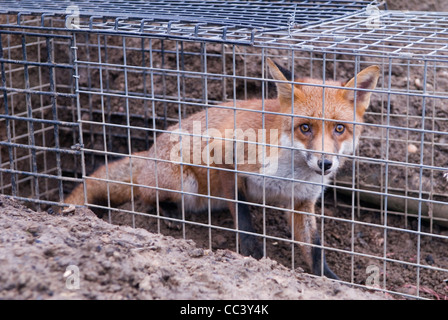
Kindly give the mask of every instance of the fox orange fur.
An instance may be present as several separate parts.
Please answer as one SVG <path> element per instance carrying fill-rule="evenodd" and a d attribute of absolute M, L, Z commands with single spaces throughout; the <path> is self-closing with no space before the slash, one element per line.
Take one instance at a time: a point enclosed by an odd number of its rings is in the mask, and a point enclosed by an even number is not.
<path fill-rule="evenodd" d="M 167 129 L 168 133 L 160 134 L 150 149 L 101 167 L 85 180 L 87 199 L 84 199 L 83 185 L 78 185 L 66 199 L 67 203 L 80 205 L 84 204 L 107 203 L 108 197 L 112 206 L 116 206 L 131 200 L 131 188 L 134 196 L 139 197 L 149 206 L 154 207 L 158 205 L 163 215 L 169 218 L 178 217 L 182 208 L 191 212 L 206 210 L 210 204 L 212 210 L 229 208 L 239 232 L 241 253 L 259 258 L 263 256 L 262 248 L 255 236 L 247 203 L 254 202 L 291 209 L 286 215 L 292 229 L 294 239 L 300 242 L 304 257 L 313 273 L 333 278 L 338 278 L 326 264 L 316 226 L 314 211 L 315 204 L 324 188 L 341 165 L 345 155 L 353 154 L 363 127 L 352 122 L 362 123 L 364 113 L 370 102 L 371 90 L 375 88 L 379 77 L 379 66 L 371 66 L 363 70 L 343 87 L 340 82 L 324 81 L 329 87 L 323 88 L 322 80 L 308 79 L 296 79 L 300 84 L 292 84 L 289 72 L 268 59 L 271 75 L 275 79 L 278 93 L 277 99 L 251 100 L 228 103 L 199 112 L 181 121 L 181 132 L 178 123 Z M 206 139 L 194 135 L 195 125 L 206 131 Z M 262 129 L 262 134 L 248 134 Z M 243 133 L 242 137 L 235 134 L 236 129 Z"/>

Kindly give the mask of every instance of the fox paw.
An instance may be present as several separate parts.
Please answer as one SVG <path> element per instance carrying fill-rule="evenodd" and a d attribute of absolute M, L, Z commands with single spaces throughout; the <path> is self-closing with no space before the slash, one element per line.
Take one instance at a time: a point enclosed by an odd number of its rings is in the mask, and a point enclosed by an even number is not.
<path fill-rule="evenodd" d="M 251 256 L 256 259 L 258 260 L 262 258 L 264 256 L 263 249 L 260 243 L 256 238 L 255 236 L 247 235 L 241 235 L 240 238 L 241 241 L 240 246 L 240 253 L 245 256 Z"/>

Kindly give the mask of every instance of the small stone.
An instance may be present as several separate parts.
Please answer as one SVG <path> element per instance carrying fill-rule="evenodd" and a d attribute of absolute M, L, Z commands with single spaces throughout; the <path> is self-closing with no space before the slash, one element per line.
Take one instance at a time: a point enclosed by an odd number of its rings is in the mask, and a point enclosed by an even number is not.
<path fill-rule="evenodd" d="M 200 248 L 197 248 L 190 250 L 188 253 L 190 257 L 197 258 L 202 257 L 204 254 L 204 250 Z"/>
<path fill-rule="evenodd" d="M 413 144 L 409 144 L 408 147 L 408 152 L 411 153 L 416 153 L 418 150 L 417 146 Z"/>

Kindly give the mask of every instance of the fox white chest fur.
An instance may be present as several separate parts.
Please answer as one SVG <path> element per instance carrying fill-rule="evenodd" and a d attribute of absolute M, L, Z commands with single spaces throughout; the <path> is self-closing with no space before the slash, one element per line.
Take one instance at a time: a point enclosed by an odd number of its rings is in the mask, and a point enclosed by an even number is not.
<path fill-rule="evenodd" d="M 281 149 L 276 160 L 270 159 L 260 171 L 260 175 L 246 175 L 247 196 L 249 201 L 275 206 L 294 206 L 295 201 L 310 201 L 315 202 L 324 189 L 326 184 L 330 181 L 332 174 L 324 175 L 318 173 L 307 164 L 306 153 L 301 145 L 295 145 L 296 149 Z M 287 139 L 281 139 L 282 146 L 291 146 L 291 143 L 286 143 Z"/>

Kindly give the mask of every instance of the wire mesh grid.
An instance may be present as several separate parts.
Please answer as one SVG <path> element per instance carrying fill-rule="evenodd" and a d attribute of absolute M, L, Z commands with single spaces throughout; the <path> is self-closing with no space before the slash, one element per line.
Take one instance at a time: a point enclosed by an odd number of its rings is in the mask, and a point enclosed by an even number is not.
<path fill-rule="evenodd" d="M 75 28 L 88 32 L 93 31 L 105 33 L 127 33 L 182 39 L 190 39 L 245 44 L 253 42 L 255 35 L 271 30 L 289 30 L 296 25 L 303 26 L 312 25 L 357 13 L 365 7 L 370 1 L 341 0 L 337 1 L 319 0 L 286 1 L 282 0 L 272 1 L 255 0 L 249 1 L 200 1 L 196 0 L 182 1 L 177 0 L 167 1 L 110 1 L 105 3 L 91 0 L 77 1 L 75 5 L 70 0 L 42 1 L 17 0 L 13 1 L 5 0 L 0 2 L 0 10 L 6 13 L 14 13 L 22 15 L 40 13 L 44 15 L 65 15 L 65 22 L 76 17 Z M 52 26 L 56 28 L 65 28 L 65 24 Z"/>
<path fill-rule="evenodd" d="M 361 11 L 351 16 L 313 26 L 308 26 L 292 32 L 287 35 L 273 32 L 262 35 L 258 39 L 261 45 L 270 42 L 278 46 L 282 45 L 289 46 L 293 44 L 297 47 L 302 46 L 306 51 L 315 49 L 321 52 L 352 53 L 362 53 L 370 56 L 406 58 L 418 57 L 430 60 L 446 61 L 447 52 L 446 36 L 447 24 L 447 14 L 434 12 L 407 12 L 372 9 L 368 11 Z"/>
<path fill-rule="evenodd" d="M 125 223 L 174 236 L 194 239 L 198 244 L 212 249 L 227 248 L 240 252 L 243 235 L 255 236 L 261 244 L 263 254 L 293 268 L 302 267 L 309 271 L 299 246 L 324 249 L 328 265 L 342 281 L 409 297 L 446 298 L 447 257 L 444 251 L 447 241 L 447 182 L 443 177 L 448 163 L 446 91 L 448 80 L 446 53 L 446 15 L 418 12 L 374 11 L 375 15 L 362 11 L 330 22 L 251 34 L 250 46 L 242 46 L 229 40 L 198 42 L 163 35 L 102 32 L 105 29 L 65 30 L 66 17 L 9 13 L 2 17 L 0 57 L 2 82 L 0 175 L 2 192 L 46 210 L 51 205 L 69 203 L 69 193 L 79 185 L 88 204 L 102 217 L 113 223 Z M 184 159 L 170 160 L 163 153 L 168 137 L 179 137 L 194 144 L 195 138 L 210 142 L 211 107 L 235 113 L 246 108 L 240 101 L 259 100 L 261 109 L 249 112 L 248 117 L 261 117 L 263 130 L 270 115 L 285 116 L 266 109 L 277 94 L 276 85 L 282 82 L 271 78 L 267 64 L 268 57 L 290 71 L 297 85 L 303 85 L 307 77 L 326 81 L 309 85 L 326 91 L 342 87 L 330 80 L 347 81 L 371 64 L 380 66 L 380 79 L 362 123 L 355 119 L 342 122 L 362 130 L 355 155 L 345 155 L 345 164 L 331 182 L 320 180 L 314 182 L 298 177 L 278 179 L 277 186 L 295 182 L 311 186 L 325 186 L 326 192 L 319 195 L 314 214 L 298 208 L 298 215 L 314 216 L 322 243 L 306 243 L 293 237 L 295 230 L 284 221 L 291 210 L 291 203 L 269 203 L 265 188 L 261 192 L 261 201 L 246 200 L 237 192 L 230 197 L 214 192 L 220 181 L 218 172 L 231 173 L 239 178 L 225 177 L 239 189 L 242 176 L 269 179 L 269 174 L 252 172 L 237 162 L 227 167 L 210 166 L 210 143 L 206 144 L 205 159 L 193 164 Z M 173 177 L 171 188 L 163 184 L 165 172 L 160 169 L 171 163 L 183 172 L 194 166 L 206 182 L 196 193 L 188 189 L 188 176 Z M 145 159 L 155 160 L 146 174 L 156 176 L 154 185 L 139 182 L 136 170 Z M 188 201 L 195 197 L 202 199 L 203 213 L 191 214 Z M 187 119 L 203 113 L 204 126 L 193 132 Z M 151 208 L 142 200 L 141 190 L 153 190 L 157 199 Z M 95 183 L 105 189 L 106 197 L 101 199 L 88 198 Z M 233 204 L 237 210 L 236 227 L 228 212 L 219 202 Z M 119 204 L 115 188 L 129 192 L 131 200 Z M 293 118 L 333 124 L 331 119 L 302 115 Z M 246 214 L 246 209 L 253 218 L 253 230 L 237 217 Z M 179 203 L 167 203 L 162 200 L 167 194 L 180 199 Z M 262 150 L 271 147 L 268 142 L 252 143 Z M 235 130 L 236 122 L 233 114 L 227 128 Z M 318 106 L 325 115 L 326 95 Z M 120 159 L 127 159 L 125 167 L 114 168 Z M 117 173 L 123 173 L 130 178 L 124 182 Z M 97 168 L 104 169 L 103 175 L 95 175 Z M 232 143 L 249 142 L 242 140 L 229 139 Z M 291 153 L 295 148 L 281 147 Z"/>
<path fill-rule="evenodd" d="M 1 30 L 0 49 L 2 98 L 0 102 L 2 108 L 1 121 L 0 159 L 1 167 L 1 192 L 26 199 L 32 194 L 35 202 L 45 204 L 58 189 L 62 196 L 62 184 L 66 179 L 62 176 L 63 164 L 67 156 L 75 155 L 76 151 L 62 147 L 63 133 L 68 132 L 73 136 L 69 140 L 73 145 L 76 137 L 72 134 L 78 130 L 74 112 L 76 94 L 73 90 L 73 82 L 74 68 L 67 48 L 71 48 L 72 37 L 64 35 L 56 35 L 33 33 L 25 34 L 11 30 Z M 61 113 L 71 108 L 73 117 L 61 117 Z M 66 52 L 62 56 L 59 52 Z"/>
<path fill-rule="evenodd" d="M 331 1 L 325 0 L 286 1 L 282 0 L 272 1 L 253 0 L 249 1 L 203 1 L 193 0 L 181 1 L 177 0 L 159 1 L 119 1 L 101 2 L 89 0 L 77 1 L 76 5 L 82 13 L 89 16 L 100 15 L 114 17 L 149 18 L 153 17 L 166 20 L 183 21 L 193 23 L 202 23 L 218 25 L 268 29 L 283 28 L 291 23 L 303 25 L 313 24 L 337 17 L 344 16 L 348 13 L 353 13 L 365 7 L 371 1 L 355 1 L 347 0 Z M 3 11 L 11 12 L 11 11 L 66 14 L 66 9 L 74 4 L 70 0 L 42 1 L 17 0 L 13 1 L 1 1 Z"/>

